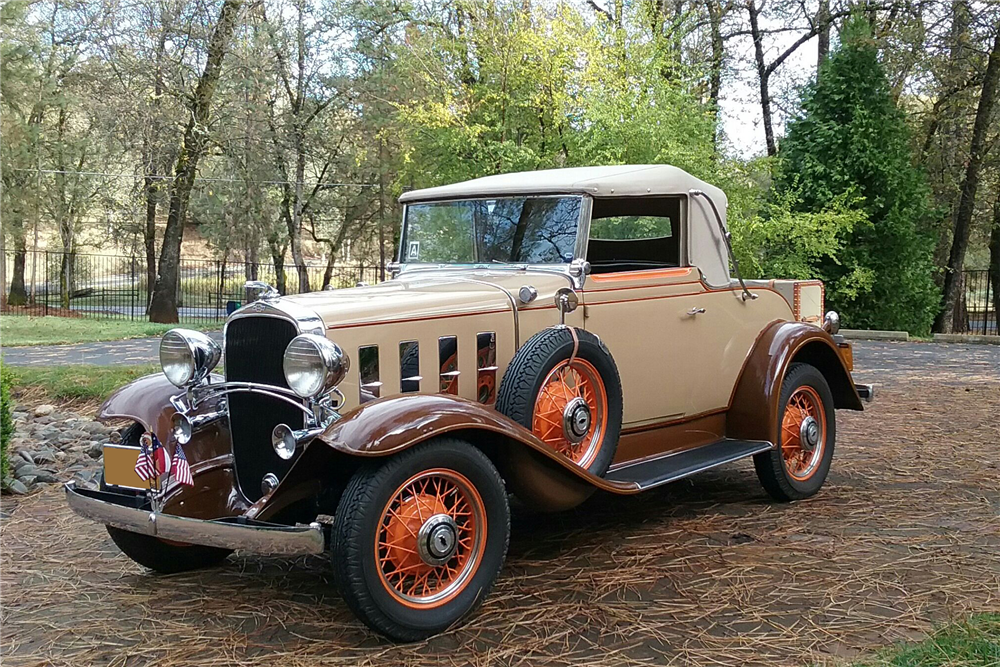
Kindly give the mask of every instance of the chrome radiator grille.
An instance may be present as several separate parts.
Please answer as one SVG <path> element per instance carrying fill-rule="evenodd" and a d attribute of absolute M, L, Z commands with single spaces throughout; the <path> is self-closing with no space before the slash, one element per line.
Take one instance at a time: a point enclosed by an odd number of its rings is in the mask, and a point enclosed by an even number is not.
<path fill-rule="evenodd" d="M 271 443 L 271 432 L 278 423 L 284 423 L 297 430 L 304 426 L 303 412 L 284 402 L 264 395 L 238 392 L 229 395 L 228 399 L 231 431 L 236 473 L 243 494 L 252 502 L 262 497 L 261 482 L 269 471 L 281 479 L 295 460 L 283 460 L 274 453 Z M 288 344 L 297 334 L 296 328 L 290 321 L 274 317 L 250 316 L 231 320 L 226 328 L 225 367 L 227 380 L 263 383 L 287 388 L 282 367 L 283 354 Z"/>

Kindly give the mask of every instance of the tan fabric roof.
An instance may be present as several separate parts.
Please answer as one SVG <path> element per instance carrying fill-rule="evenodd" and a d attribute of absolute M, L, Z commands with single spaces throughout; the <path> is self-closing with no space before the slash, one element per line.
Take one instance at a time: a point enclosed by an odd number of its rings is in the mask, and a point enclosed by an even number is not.
<path fill-rule="evenodd" d="M 686 195 L 690 189 L 702 189 L 713 198 L 720 209 L 725 210 L 726 199 L 722 191 L 692 176 L 679 168 L 668 165 L 617 165 L 555 169 L 494 175 L 454 184 L 407 192 L 398 199 L 403 203 L 432 200 L 488 196 L 565 193 L 584 193 L 597 196 Z"/>

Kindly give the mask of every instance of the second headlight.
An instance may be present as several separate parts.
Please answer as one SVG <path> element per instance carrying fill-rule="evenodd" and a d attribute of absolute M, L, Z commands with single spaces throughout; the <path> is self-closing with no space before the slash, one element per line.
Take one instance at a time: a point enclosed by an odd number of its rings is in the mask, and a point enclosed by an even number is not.
<path fill-rule="evenodd" d="M 287 347 L 283 359 L 283 369 L 287 384 L 296 394 L 304 398 L 314 398 L 332 389 L 343 380 L 349 368 L 349 359 L 338 346 L 323 336 L 315 334 L 301 334 L 292 340 Z"/>
<path fill-rule="evenodd" d="M 173 329 L 164 334 L 160 342 L 159 353 L 162 370 L 170 382 L 179 387 L 195 384 L 204 379 L 218 363 L 221 357 L 221 348 L 213 339 L 201 332 L 183 329 Z"/>

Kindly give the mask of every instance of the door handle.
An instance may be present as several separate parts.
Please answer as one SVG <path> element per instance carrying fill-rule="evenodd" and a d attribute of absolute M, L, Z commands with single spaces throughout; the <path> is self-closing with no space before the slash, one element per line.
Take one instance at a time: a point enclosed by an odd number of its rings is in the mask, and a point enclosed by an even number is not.
<path fill-rule="evenodd" d="M 687 315 L 692 316 L 706 312 L 706 309 L 703 307 L 694 307 L 687 311 Z"/>

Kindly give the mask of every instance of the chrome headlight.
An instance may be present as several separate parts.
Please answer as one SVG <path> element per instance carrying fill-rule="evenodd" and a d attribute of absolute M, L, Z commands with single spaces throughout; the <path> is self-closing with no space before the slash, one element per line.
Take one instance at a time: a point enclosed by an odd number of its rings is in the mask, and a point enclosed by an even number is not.
<path fill-rule="evenodd" d="M 197 383 L 204 379 L 218 363 L 221 357 L 221 347 L 210 337 L 200 332 L 183 329 L 172 329 L 162 336 L 159 349 L 160 362 L 164 374 L 171 383 L 179 387 L 183 387 Z"/>
<path fill-rule="evenodd" d="M 296 394 L 304 398 L 313 398 L 333 388 L 343 380 L 349 368 L 349 359 L 338 346 L 320 334 L 301 334 L 292 340 L 287 347 L 283 359 L 283 369 L 287 384 Z"/>

